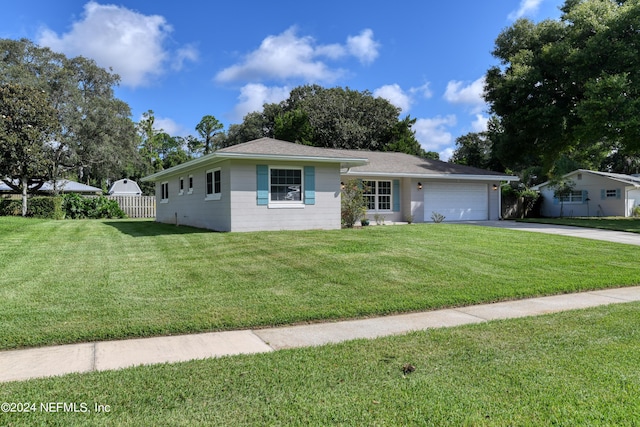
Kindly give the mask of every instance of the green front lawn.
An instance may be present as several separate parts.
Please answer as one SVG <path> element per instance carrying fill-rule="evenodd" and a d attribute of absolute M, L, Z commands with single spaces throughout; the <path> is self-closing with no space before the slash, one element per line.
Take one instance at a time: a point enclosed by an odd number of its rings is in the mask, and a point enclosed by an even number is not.
<path fill-rule="evenodd" d="M 640 333 L 638 327 L 639 302 L 543 316 L 434 330 L 368 341 L 361 340 L 320 347 L 290 350 L 258 355 L 229 357 L 169 365 L 161 365 L 3 384 L 0 390 L 0 402 L 34 403 L 35 413 L 0 413 L 0 424 L 20 426 L 44 425 L 203 426 L 252 426 L 275 425 L 322 426 L 424 425 L 429 426 L 537 426 L 556 425 L 579 426 L 634 426 L 640 418 Z M 51 403 L 74 403 L 79 411 L 83 403 L 89 412 L 44 412 L 40 403 Z M 414 372 L 403 375 L 402 368 L 406 363 L 415 366 Z M 103 412 L 95 413 L 96 403 Z"/>
<path fill-rule="evenodd" d="M 640 233 L 640 218 L 618 218 L 604 217 L 602 218 L 541 218 L 518 220 L 524 222 L 529 222 L 573 226 L 620 231 L 636 233 Z"/>
<path fill-rule="evenodd" d="M 56 221 L 0 217 L 0 349 L 202 331 L 265 327 L 275 325 L 389 314 L 592 289 L 640 284 L 640 273 L 637 267 L 637 248 L 626 245 L 484 227 L 447 224 L 416 224 L 408 226 L 383 226 L 349 230 L 292 232 L 218 233 L 135 220 L 94 220 Z"/>

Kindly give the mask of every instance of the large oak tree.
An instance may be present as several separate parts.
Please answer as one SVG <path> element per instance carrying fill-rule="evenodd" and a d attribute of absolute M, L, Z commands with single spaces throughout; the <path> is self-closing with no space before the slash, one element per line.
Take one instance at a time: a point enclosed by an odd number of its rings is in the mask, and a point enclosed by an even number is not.
<path fill-rule="evenodd" d="M 563 157 L 578 158 L 583 163 L 598 165 L 612 152 L 638 153 L 640 146 L 640 0 L 567 0 L 562 8 L 560 20 L 548 20 L 536 24 L 524 19 L 519 20 L 500 34 L 495 43 L 494 56 L 500 60 L 500 65 L 491 68 L 487 74 L 486 95 L 491 111 L 500 120 L 500 132 L 491 135 L 495 153 L 505 166 L 516 169 L 539 163 L 546 170 L 553 170 L 554 163 Z"/>

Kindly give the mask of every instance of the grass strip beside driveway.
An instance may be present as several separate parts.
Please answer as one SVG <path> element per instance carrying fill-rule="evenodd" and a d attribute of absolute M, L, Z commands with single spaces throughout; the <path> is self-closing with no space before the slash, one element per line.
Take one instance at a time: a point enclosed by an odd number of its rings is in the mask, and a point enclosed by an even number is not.
<path fill-rule="evenodd" d="M 523 222 L 527 222 L 549 224 L 582 227 L 627 232 L 636 233 L 640 233 L 640 218 L 605 217 L 601 218 L 579 218 L 541 218 L 523 219 L 518 221 Z"/>
<path fill-rule="evenodd" d="M 492 322 L 453 328 L 432 330 L 373 340 L 361 340 L 320 347 L 280 351 L 266 354 L 220 358 L 169 365 L 160 365 L 3 384 L 0 394 L 0 402 L 36 402 L 38 411 L 0 414 L 0 422 L 10 425 L 173 425 L 303 425 L 307 426 L 416 425 L 438 426 L 451 425 L 632 425 L 640 418 L 640 333 L 637 328 L 640 303 L 629 303 L 535 317 Z M 85 403 L 91 412 L 48 413 L 39 410 L 41 402 L 66 402 Z M 95 413 L 95 404 L 109 407 L 110 412 Z M 409 364 L 416 369 L 403 375 L 402 367 Z"/>
<path fill-rule="evenodd" d="M 349 230 L 292 232 L 218 233 L 135 220 L 103 221 L 52 221 L 0 217 L 0 349 L 100 340 L 219 330 L 239 329 L 426 310 L 526 297 L 640 284 L 637 266 L 637 248 L 624 245 L 509 230 L 450 224 L 416 224 L 409 226 L 386 226 Z"/>

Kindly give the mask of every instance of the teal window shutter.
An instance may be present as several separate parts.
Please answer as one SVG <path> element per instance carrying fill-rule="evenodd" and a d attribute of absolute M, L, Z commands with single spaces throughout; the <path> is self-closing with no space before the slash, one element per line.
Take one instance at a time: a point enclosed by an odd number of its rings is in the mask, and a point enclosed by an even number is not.
<path fill-rule="evenodd" d="M 394 212 L 399 212 L 400 210 L 400 182 L 398 179 L 394 179 L 392 185 L 393 209 Z"/>
<path fill-rule="evenodd" d="M 601 189 L 601 200 L 604 200 L 606 197 L 606 193 L 605 189 Z"/>
<path fill-rule="evenodd" d="M 617 188 L 619 189 L 616 189 L 616 199 L 621 199 L 621 193 L 622 193 L 621 189 Z"/>
<path fill-rule="evenodd" d="M 269 179 L 268 175 L 269 173 L 267 165 L 256 165 L 257 185 L 257 205 L 268 205 L 269 191 Z"/>
<path fill-rule="evenodd" d="M 308 205 L 315 205 L 315 166 L 304 166 L 304 203 Z"/>
<path fill-rule="evenodd" d="M 583 204 L 587 204 L 588 195 L 588 191 L 586 190 L 582 190 L 582 202 Z"/>
<path fill-rule="evenodd" d="M 559 205 L 560 203 L 559 198 L 554 196 L 553 199 L 553 204 L 555 205 Z"/>

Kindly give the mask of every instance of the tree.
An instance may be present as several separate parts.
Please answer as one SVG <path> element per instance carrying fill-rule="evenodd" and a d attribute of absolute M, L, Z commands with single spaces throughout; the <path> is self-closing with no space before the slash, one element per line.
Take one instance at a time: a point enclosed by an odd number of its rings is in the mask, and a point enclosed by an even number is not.
<path fill-rule="evenodd" d="M 215 146 L 215 135 L 217 135 L 223 127 L 223 124 L 218 121 L 214 116 L 210 115 L 205 115 L 201 120 L 196 126 L 196 130 L 202 139 L 203 150 L 203 154 L 208 154 L 218 148 Z"/>
<path fill-rule="evenodd" d="M 560 217 L 564 216 L 563 215 L 563 207 L 565 199 L 569 197 L 574 190 L 576 184 L 573 181 L 562 178 L 556 179 L 551 181 L 550 187 L 554 192 L 554 197 L 558 199 L 560 203 Z"/>
<path fill-rule="evenodd" d="M 415 132 L 411 129 L 416 120 L 409 117 L 399 120 L 400 110 L 383 98 L 376 98 L 368 91 L 361 92 L 337 87 L 327 89 L 317 85 L 305 85 L 293 89 L 287 99 L 278 104 L 264 104 L 262 113 L 254 112 L 246 115 L 242 124 L 230 126 L 224 146 L 231 145 L 263 137 L 276 137 L 292 142 L 298 142 L 320 147 L 382 151 L 400 151 L 425 157 L 433 157 L 433 153 L 426 153 L 415 138 Z"/>
<path fill-rule="evenodd" d="M 450 160 L 453 163 L 502 172 L 504 169 L 498 160 L 493 156 L 493 144 L 486 132 L 480 133 L 471 133 L 461 136 L 456 139 L 456 148 Z"/>
<path fill-rule="evenodd" d="M 136 156 L 135 132 L 128 105 L 114 97 L 113 87 L 119 83 L 119 76 L 97 66 L 94 61 L 82 57 L 70 58 L 37 46 L 25 39 L 19 40 L 0 39 L 0 83 L 13 83 L 36 88 L 47 92 L 51 104 L 56 110 L 60 127 L 55 139 L 52 173 L 54 177 L 73 172 L 84 182 L 94 181 L 98 183 L 110 177 L 120 175 Z"/>
<path fill-rule="evenodd" d="M 22 193 L 22 215 L 26 217 L 28 192 L 38 190 L 50 177 L 51 168 L 56 143 L 52 140 L 59 128 L 56 111 L 52 106 L 46 94 L 41 90 L 37 88 L 13 84 L 2 84 L 0 88 L 0 154 L 0 180 L 16 191 Z"/>
<path fill-rule="evenodd" d="M 493 53 L 500 61 L 500 65 L 487 70 L 486 97 L 491 110 L 500 120 L 501 136 L 493 139 L 495 153 L 505 166 L 516 169 L 536 164 L 549 171 L 561 156 L 578 158 L 584 153 L 590 153 L 587 159 L 581 159 L 596 165 L 618 145 L 631 152 L 640 149 L 640 33 L 636 30 L 640 17 L 640 2 L 636 0 L 619 1 L 609 0 L 566 0 L 560 20 L 548 20 L 536 24 L 524 19 L 518 20 L 497 37 Z"/>

